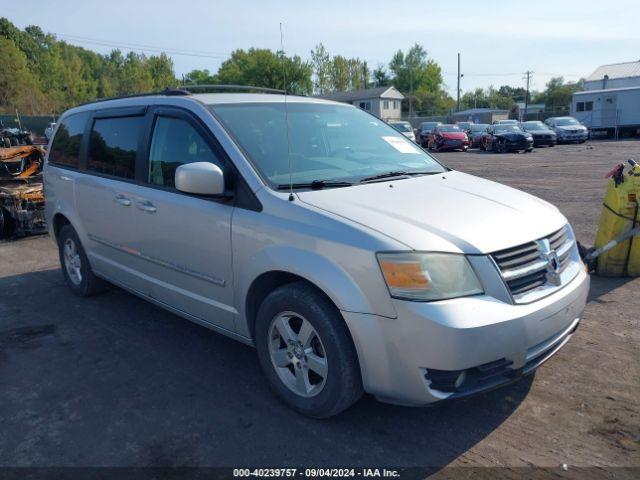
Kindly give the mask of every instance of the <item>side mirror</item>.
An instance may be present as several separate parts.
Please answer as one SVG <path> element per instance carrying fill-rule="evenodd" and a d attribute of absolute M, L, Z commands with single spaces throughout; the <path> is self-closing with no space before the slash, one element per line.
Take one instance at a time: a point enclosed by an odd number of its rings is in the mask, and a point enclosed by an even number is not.
<path fill-rule="evenodd" d="M 181 165 L 176 169 L 175 176 L 175 185 L 176 189 L 182 192 L 194 194 L 215 196 L 224 194 L 225 189 L 224 182 L 224 175 L 221 169 L 217 165 L 207 162 L 195 162 Z"/>

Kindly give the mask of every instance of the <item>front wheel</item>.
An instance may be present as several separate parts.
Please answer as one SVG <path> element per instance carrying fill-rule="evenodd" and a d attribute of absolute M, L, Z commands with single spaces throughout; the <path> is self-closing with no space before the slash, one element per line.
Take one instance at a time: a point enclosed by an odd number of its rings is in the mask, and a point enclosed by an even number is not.
<path fill-rule="evenodd" d="M 324 294 L 304 282 L 295 282 L 278 288 L 268 295 L 259 308 L 256 322 L 255 339 L 259 360 L 273 390 L 288 405 L 299 412 L 315 418 L 325 418 L 338 414 L 359 399 L 363 391 L 357 354 L 347 327 L 338 309 Z"/>
<path fill-rule="evenodd" d="M 68 224 L 63 226 L 58 234 L 58 240 L 59 254 L 63 275 L 68 286 L 76 295 L 84 297 L 90 296 L 102 290 L 104 286 L 104 281 L 94 275 L 92 271 L 85 252 L 80 242 L 78 235 L 72 226 Z"/>

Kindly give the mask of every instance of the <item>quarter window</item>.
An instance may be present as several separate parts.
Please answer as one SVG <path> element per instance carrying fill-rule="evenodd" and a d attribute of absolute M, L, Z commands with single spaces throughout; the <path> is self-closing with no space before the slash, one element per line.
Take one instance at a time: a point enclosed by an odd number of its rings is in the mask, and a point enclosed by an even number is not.
<path fill-rule="evenodd" d="M 158 116 L 154 128 L 149 158 L 148 184 L 169 187 L 175 187 L 174 179 L 176 169 L 181 165 L 196 162 L 209 162 L 217 165 L 223 170 L 223 162 L 212 150 L 199 133 L 185 120 L 177 118 Z"/>
<path fill-rule="evenodd" d="M 122 178 L 131 179 L 135 178 L 135 167 L 138 139 L 143 125 L 144 117 L 140 116 L 124 117 L 95 119 L 90 136 L 90 143 L 88 165 L 89 170 Z"/>
<path fill-rule="evenodd" d="M 48 159 L 50 163 L 76 168 L 78 168 L 79 162 L 79 157 L 84 131 L 89 114 L 87 113 L 78 113 L 67 117 L 61 122 L 54 137 Z"/>

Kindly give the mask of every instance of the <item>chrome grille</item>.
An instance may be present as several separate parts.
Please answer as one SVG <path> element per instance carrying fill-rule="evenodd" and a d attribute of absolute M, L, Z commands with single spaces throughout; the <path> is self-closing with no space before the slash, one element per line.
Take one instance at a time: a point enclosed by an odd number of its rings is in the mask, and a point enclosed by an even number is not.
<path fill-rule="evenodd" d="M 542 255 L 541 245 L 544 240 L 548 241 L 550 250 L 556 252 L 559 267 L 556 274 L 562 273 L 570 263 L 570 255 L 574 242 L 566 226 L 542 239 L 493 253 L 492 257 L 498 267 L 514 298 L 537 288 L 552 283 L 554 279 L 549 269 L 550 261 Z"/>

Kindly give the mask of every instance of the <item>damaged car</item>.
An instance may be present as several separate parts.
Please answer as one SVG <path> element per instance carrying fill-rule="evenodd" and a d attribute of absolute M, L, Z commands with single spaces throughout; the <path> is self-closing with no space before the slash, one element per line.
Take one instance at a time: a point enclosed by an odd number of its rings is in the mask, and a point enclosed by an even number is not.
<path fill-rule="evenodd" d="M 533 148 L 533 137 L 530 133 L 523 131 L 517 124 L 493 124 L 487 128 L 481 149 L 498 153 L 503 153 L 517 151 L 522 151 L 531 152 Z"/>
<path fill-rule="evenodd" d="M 42 178 L 42 169 L 45 152 L 43 148 L 36 146 L 28 145 L 23 147 L 0 148 L 0 238 L 10 238 L 46 232 L 46 223 L 44 215 L 44 196 Z"/>

